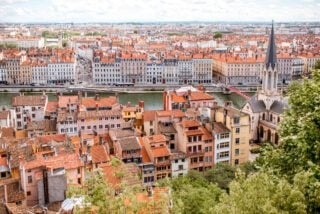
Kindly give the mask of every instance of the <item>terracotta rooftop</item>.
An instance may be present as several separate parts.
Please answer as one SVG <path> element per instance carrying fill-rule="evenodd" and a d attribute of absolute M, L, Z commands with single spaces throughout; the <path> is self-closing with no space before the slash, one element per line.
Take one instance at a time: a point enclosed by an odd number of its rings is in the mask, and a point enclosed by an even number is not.
<path fill-rule="evenodd" d="M 149 136 L 147 137 L 149 141 L 151 144 L 155 143 L 166 142 L 167 140 L 167 139 L 164 135 L 160 134 L 159 135 L 155 135 Z"/>
<path fill-rule="evenodd" d="M 198 91 L 200 92 L 191 92 L 190 96 L 190 100 L 192 101 L 207 100 L 214 100 L 215 98 L 213 96 L 203 92 Z"/>
<path fill-rule="evenodd" d="M 142 160 L 143 163 L 151 163 L 151 160 L 148 154 L 144 145 L 144 141 L 143 141 L 142 137 L 139 137 L 138 139 L 141 146 L 141 150 Z"/>
<path fill-rule="evenodd" d="M 153 157 L 155 158 L 159 157 L 170 156 L 170 152 L 168 148 L 166 147 L 168 146 L 164 146 L 162 147 L 151 147 L 151 152 Z"/>
<path fill-rule="evenodd" d="M 48 101 L 46 108 L 46 110 L 44 111 L 49 112 L 56 112 L 58 107 L 58 102 L 54 101 Z"/>
<path fill-rule="evenodd" d="M 42 95 L 40 96 L 16 96 L 12 98 L 12 105 L 15 106 L 45 106 L 47 100 L 47 96 L 46 95 Z"/>
<path fill-rule="evenodd" d="M 58 107 L 61 108 L 67 108 L 67 104 L 78 104 L 78 96 L 59 96 L 58 99 Z"/>
<path fill-rule="evenodd" d="M 101 145 L 96 145 L 92 146 L 91 150 L 92 162 L 95 163 L 101 163 L 108 162 L 110 161 L 110 157 L 107 152 L 105 146 Z"/>
<path fill-rule="evenodd" d="M 100 107 L 111 107 L 117 103 L 117 101 L 116 97 L 112 96 L 105 98 L 94 99 L 96 98 L 81 98 L 81 105 L 82 105 L 87 108 L 96 108 L 97 106 Z"/>
<path fill-rule="evenodd" d="M 156 113 L 158 117 L 164 117 L 173 116 L 174 118 L 178 118 L 185 117 L 185 113 L 180 110 L 160 110 L 162 111 L 157 111 Z"/>
<path fill-rule="evenodd" d="M 192 120 L 185 120 L 181 122 L 182 126 L 185 128 L 195 127 L 199 127 L 200 125 L 198 121 Z"/>
<path fill-rule="evenodd" d="M 231 131 L 222 123 L 220 122 L 214 122 L 213 125 L 213 132 L 217 134 L 222 133 L 227 133 Z"/>
<path fill-rule="evenodd" d="M 153 121 L 155 120 L 156 110 L 146 110 L 148 111 L 144 111 L 143 114 L 143 120 L 146 121 Z"/>

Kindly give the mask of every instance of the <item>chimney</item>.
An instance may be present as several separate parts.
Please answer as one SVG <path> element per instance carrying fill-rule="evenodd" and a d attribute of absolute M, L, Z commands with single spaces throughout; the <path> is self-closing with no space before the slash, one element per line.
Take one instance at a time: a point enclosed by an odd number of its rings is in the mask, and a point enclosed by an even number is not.
<path fill-rule="evenodd" d="M 139 106 L 140 108 L 144 108 L 144 101 L 139 101 Z"/>
<path fill-rule="evenodd" d="M 99 105 L 100 104 L 96 103 L 96 111 L 100 110 L 99 109 Z"/>

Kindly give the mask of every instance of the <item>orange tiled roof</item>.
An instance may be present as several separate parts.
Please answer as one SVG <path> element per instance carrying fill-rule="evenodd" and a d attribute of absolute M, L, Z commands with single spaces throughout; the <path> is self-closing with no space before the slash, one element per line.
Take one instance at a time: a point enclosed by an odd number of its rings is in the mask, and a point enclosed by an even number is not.
<path fill-rule="evenodd" d="M 142 160 L 143 163 L 150 163 L 151 161 L 151 160 L 148 154 L 144 145 L 144 141 L 143 141 L 142 137 L 137 138 L 139 139 L 139 142 L 142 148 L 141 150 Z"/>
<path fill-rule="evenodd" d="M 59 108 L 66 108 L 68 103 L 73 104 L 77 104 L 78 102 L 78 96 L 59 96 L 58 99 L 58 104 Z"/>
<path fill-rule="evenodd" d="M 200 126 L 199 122 L 194 120 L 185 120 L 181 122 L 183 127 L 186 128 L 192 127 L 196 127 Z"/>
<path fill-rule="evenodd" d="M 204 134 L 202 140 L 212 140 L 212 134 L 204 127 L 200 127 L 200 128 Z"/>
<path fill-rule="evenodd" d="M 185 113 L 180 110 L 160 110 L 162 111 L 157 111 L 156 113 L 158 117 L 167 117 L 173 115 L 173 117 L 177 118 L 184 117 L 185 115 Z"/>
<path fill-rule="evenodd" d="M 155 158 L 158 157 L 170 156 L 170 152 L 166 146 L 162 146 L 164 147 L 151 147 L 151 152 L 154 158 L 155 156 Z"/>
<path fill-rule="evenodd" d="M 174 92 L 171 94 L 172 102 L 177 103 L 186 103 L 187 101 L 183 96 L 179 96 Z"/>
<path fill-rule="evenodd" d="M 110 161 L 110 158 L 104 146 L 102 145 L 94 145 L 91 150 L 92 162 L 95 163 L 101 163 Z"/>
<path fill-rule="evenodd" d="M 101 98 L 98 100 L 97 100 L 93 98 L 82 98 L 81 100 L 81 104 L 87 108 L 94 108 L 98 105 L 100 107 L 111 107 L 117 103 L 117 100 L 115 96 L 111 96 L 106 98 Z"/>
<path fill-rule="evenodd" d="M 58 107 L 58 102 L 54 101 L 49 101 L 47 104 L 46 108 L 46 112 L 56 112 Z"/>
<path fill-rule="evenodd" d="M 65 134 L 56 134 L 54 135 L 50 135 L 38 136 L 37 139 L 38 139 L 40 143 L 47 143 L 51 141 L 60 142 L 64 142 L 68 139 L 67 138 Z"/>
<path fill-rule="evenodd" d="M 192 101 L 205 100 L 214 100 L 215 98 L 213 96 L 203 92 L 197 91 L 199 92 L 191 92 L 190 96 L 190 100 Z"/>
<path fill-rule="evenodd" d="M 151 121 L 155 120 L 156 110 L 147 110 L 149 111 L 144 111 L 143 114 L 143 120 L 146 121 Z"/>
<path fill-rule="evenodd" d="M 148 137 L 148 139 L 151 144 L 154 143 L 164 142 L 167 141 L 166 137 L 164 135 L 160 134 L 156 135 L 153 135 Z"/>

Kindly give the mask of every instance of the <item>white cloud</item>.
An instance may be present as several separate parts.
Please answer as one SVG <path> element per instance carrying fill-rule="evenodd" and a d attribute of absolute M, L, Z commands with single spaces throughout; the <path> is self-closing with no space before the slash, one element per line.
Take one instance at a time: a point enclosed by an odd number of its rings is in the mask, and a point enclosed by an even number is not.
<path fill-rule="evenodd" d="M 274 19 L 277 21 L 315 21 L 320 20 L 320 13 L 317 12 L 319 4 L 317 1 L 309 0 L 285 0 L 281 1 L 275 0 L 265 0 L 263 1 L 257 0 L 159 0 L 79 0 L 75 1 L 71 0 L 53 0 L 29 1 L 28 5 L 20 6 L 19 3 L 24 2 L 28 0 L 1 0 L 0 11 L 16 2 L 15 7 L 7 8 L 7 12 L 0 14 L 0 21 L 35 21 L 84 22 L 112 22 L 135 21 L 224 21 L 267 21 Z"/>

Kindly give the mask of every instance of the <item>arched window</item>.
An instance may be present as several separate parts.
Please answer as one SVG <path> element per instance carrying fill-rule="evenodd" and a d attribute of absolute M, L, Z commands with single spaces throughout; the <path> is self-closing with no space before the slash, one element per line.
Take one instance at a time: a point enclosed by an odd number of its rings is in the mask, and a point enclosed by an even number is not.
<path fill-rule="evenodd" d="M 269 141 L 270 143 L 271 139 L 271 131 L 270 128 L 267 132 L 267 141 Z"/>
<path fill-rule="evenodd" d="M 279 137 L 277 132 L 275 135 L 275 144 L 278 145 L 279 143 Z"/>
<path fill-rule="evenodd" d="M 260 137 L 261 138 L 265 137 L 264 136 L 264 130 L 262 126 L 261 126 L 259 131 Z"/>
<path fill-rule="evenodd" d="M 270 116 L 269 120 L 272 122 L 273 118 L 273 115 L 271 113 Z"/>
<path fill-rule="evenodd" d="M 265 120 L 265 113 L 263 113 L 262 118 L 262 120 Z"/>

